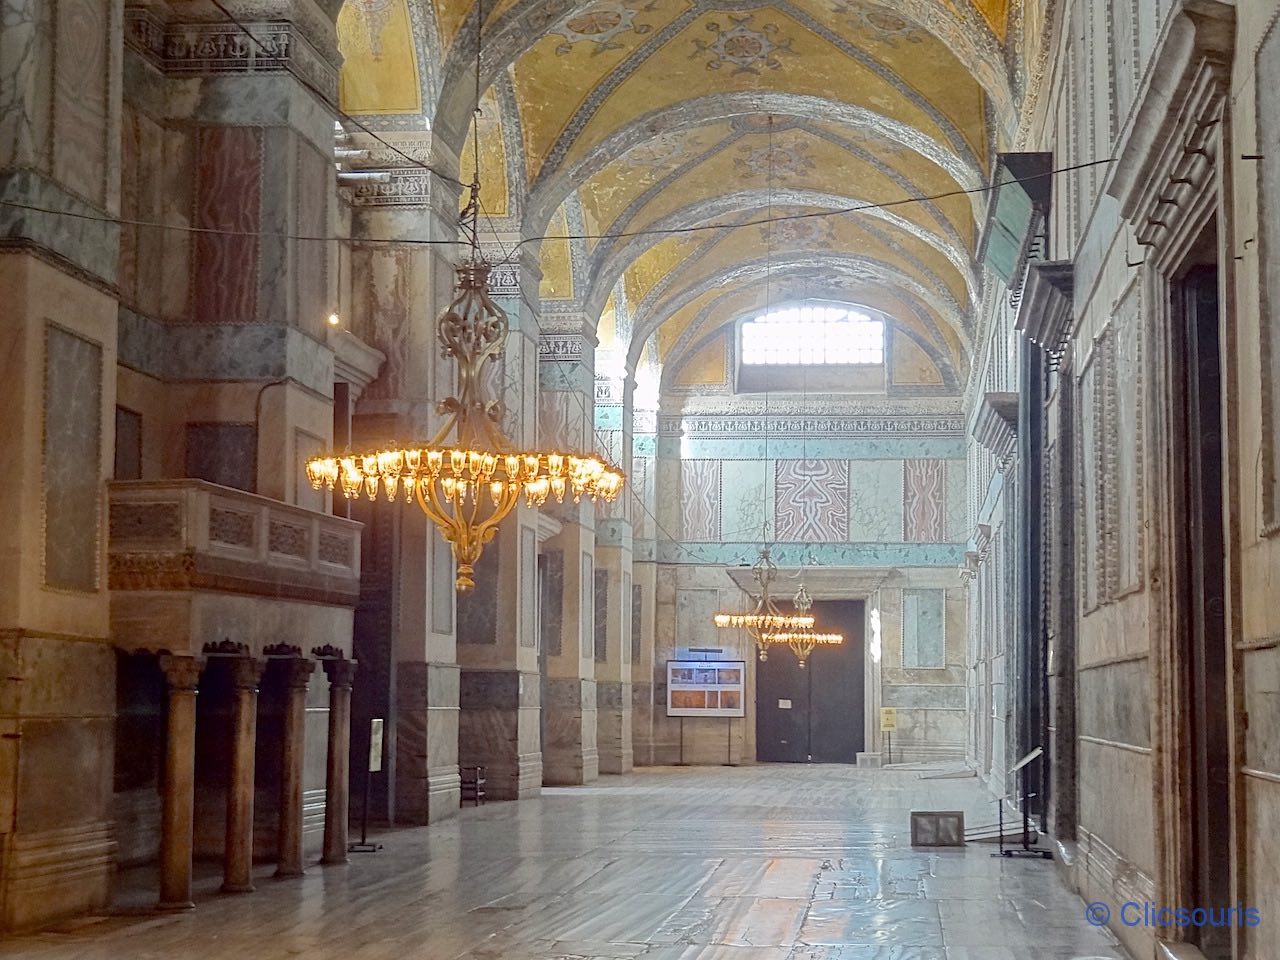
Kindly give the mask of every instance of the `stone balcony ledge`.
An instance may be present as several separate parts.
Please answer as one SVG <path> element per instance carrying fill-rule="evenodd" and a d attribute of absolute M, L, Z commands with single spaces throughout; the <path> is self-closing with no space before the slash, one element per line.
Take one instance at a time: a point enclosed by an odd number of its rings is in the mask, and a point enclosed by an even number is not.
<path fill-rule="evenodd" d="M 214 591 L 354 608 L 359 594 L 360 562 L 360 523 L 199 480 L 115 481 L 109 485 L 110 512 L 108 553 L 109 587 L 114 592 Z"/>

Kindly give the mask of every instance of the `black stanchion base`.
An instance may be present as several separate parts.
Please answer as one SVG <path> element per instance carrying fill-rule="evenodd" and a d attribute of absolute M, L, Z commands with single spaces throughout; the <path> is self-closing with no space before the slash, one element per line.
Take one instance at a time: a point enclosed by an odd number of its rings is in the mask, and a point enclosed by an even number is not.
<path fill-rule="evenodd" d="M 379 843 L 353 843 L 348 846 L 348 852 L 376 852 L 383 849 L 383 845 Z"/>
<path fill-rule="evenodd" d="M 1054 855 L 1049 851 L 1045 850 L 1019 849 L 1012 849 L 991 854 L 990 857 L 1017 858 L 1026 858 L 1052 860 Z"/>

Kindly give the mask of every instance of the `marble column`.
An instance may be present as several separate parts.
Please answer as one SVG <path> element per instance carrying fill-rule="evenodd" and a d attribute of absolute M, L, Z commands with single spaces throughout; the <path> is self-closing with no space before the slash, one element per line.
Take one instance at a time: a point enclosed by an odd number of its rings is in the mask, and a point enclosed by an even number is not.
<path fill-rule="evenodd" d="M 655 632 L 657 565 L 657 541 L 655 483 L 655 462 L 657 431 L 657 372 L 645 369 L 637 374 L 637 382 L 643 380 L 644 392 L 637 386 L 633 392 L 632 447 L 629 482 L 632 501 L 633 557 L 631 611 L 632 651 L 633 749 L 636 766 L 654 764 L 653 738 L 655 703 Z"/>
<path fill-rule="evenodd" d="M 538 795 L 544 780 L 539 730 L 541 695 L 538 652 L 537 532 L 538 512 L 520 504 L 504 522 L 482 558 L 474 591 L 457 599 L 457 659 L 460 667 L 458 753 L 460 765 L 485 767 L 488 799 L 516 800 Z M 500 375 L 493 380 L 502 389 L 503 431 L 517 448 L 537 448 L 537 427 L 539 318 L 536 311 L 541 274 L 531 248 L 525 247 L 525 256 L 490 275 L 490 287 L 495 302 L 507 315 L 510 327 Z M 503 250 L 518 249 L 519 235 L 503 235 L 486 253 L 499 261 Z"/>
<path fill-rule="evenodd" d="M 351 692 L 357 666 L 355 660 L 328 658 L 321 661 L 330 685 L 326 778 L 325 819 L 322 864 L 348 863 L 349 781 L 350 749 Z"/>
<path fill-rule="evenodd" d="M 221 888 L 223 892 L 234 893 L 253 892 L 252 878 L 257 703 L 259 686 L 265 662 L 247 655 L 227 660 L 231 674 L 234 693 L 231 734 L 230 773 L 228 785 L 224 856 L 224 880 Z"/>
<path fill-rule="evenodd" d="M 192 862 L 195 778 L 194 761 L 196 722 L 196 698 L 200 673 L 206 663 L 202 657 L 162 655 L 160 664 L 168 682 L 168 714 L 161 827 L 161 885 L 159 905 L 161 909 L 176 910 L 192 908 Z"/>
<path fill-rule="evenodd" d="M 632 559 L 630 525 L 623 521 L 603 521 L 604 529 L 597 532 L 596 551 L 594 647 L 597 702 L 597 748 L 600 773 L 619 774 L 629 772 L 634 765 L 631 642 Z M 604 533 L 610 542 L 601 542 Z"/>
<path fill-rule="evenodd" d="M 561 531 L 546 541 L 543 552 L 556 553 L 561 587 L 560 617 L 546 651 L 545 737 L 543 747 L 544 782 L 548 784 L 580 784 L 595 780 L 600 772 L 597 739 L 598 708 L 595 675 L 595 543 L 596 509 L 592 503 L 566 503 L 558 507 L 549 503 L 543 510 L 561 522 Z M 594 427 L 594 324 L 579 316 L 558 316 L 553 323 L 545 319 L 539 345 L 539 443 L 567 450 L 596 450 Z"/>
<path fill-rule="evenodd" d="M 401 824 L 424 824 L 455 816 L 459 805 L 458 751 L 459 668 L 456 662 L 454 564 L 450 549 L 419 510 L 384 502 L 373 508 L 366 502 L 353 505 L 353 517 L 366 523 L 360 607 L 356 617 L 354 656 L 362 665 L 353 705 L 357 745 L 365 744 L 369 718 L 386 719 L 386 771 L 373 785 L 372 815 Z M 390 182 L 363 184 L 352 199 L 352 331 L 386 355 L 380 374 L 362 393 L 352 415 L 352 446 L 358 448 L 433 436 L 444 422 L 435 404 L 453 389 L 454 363 L 440 355 L 434 320 L 449 302 L 455 289 L 454 249 L 440 244 L 457 238 L 458 186 L 419 166 L 411 166 L 379 142 L 356 133 L 354 145 L 371 150 L 370 165 L 390 170 Z M 457 171 L 457 156 L 438 138 L 427 132 L 398 135 L 397 149 L 441 171 Z"/>
<path fill-rule="evenodd" d="M 275 876 L 281 878 L 302 876 L 303 872 L 303 806 L 305 751 L 306 696 L 310 678 L 316 662 L 299 657 L 291 657 L 280 662 L 284 670 L 286 698 L 281 759 L 281 786 L 278 833 L 278 863 Z"/>

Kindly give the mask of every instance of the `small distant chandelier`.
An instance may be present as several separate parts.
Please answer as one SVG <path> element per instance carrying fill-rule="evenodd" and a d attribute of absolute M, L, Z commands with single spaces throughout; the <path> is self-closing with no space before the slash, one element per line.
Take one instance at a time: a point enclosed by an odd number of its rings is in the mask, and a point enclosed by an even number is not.
<path fill-rule="evenodd" d="M 766 644 L 785 644 L 791 647 L 797 658 L 799 667 L 803 670 L 814 649 L 820 646 L 836 646 L 844 643 L 844 635 L 837 633 L 818 633 L 813 630 L 814 617 L 808 616 L 809 626 L 791 630 L 780 630 L 766 633 L 763 639 Z M 813 601 L 802 581 L 792 603 L 799 614 L 807 614 L 812 607 Z"/>
<path fill-rule="evenodd" d="M 387 447 L 360 453 L 344 452 L 313 458 L 305 466 L 313 488 L 340 489 L 348 500 L 364 495 L 375 501 L 381 489 L 387 501 L 416 502 L 451 546 L 457 562 L 456 590 L 464 593 L 474 587 L 474 565 L 523 494 L 527 506 L 540 507 L 551 497 L 562 503 L 567 496 L 614 502 L 625 484 L 622 472 L 590 453 L 561 451 L 518 451 L 501 430 L 503 403 L 488 396 L 485 367 L 501 359 L 509 330 L 509 316 L 492 300 L 487 287 L 491 266 L 482 258 L 478 236 L 480 180 L 477 118 L 476 166 L 468 203 L 461 215 L 462 229 L 469 234 L 470 254 L 458 268 L 456 296 L 436 322 L 443 357 L 457 361 L 458 395 L 443 399 L 436 411 L 450 418 L 429 442 Z"/>
<path fill-rule="evenodd" d="M 784 632 L 811 630 L 815 619 L 805 611 L 794 614 L 785 614 L 778 608 L 771 595 L 771 585 L 778 575 L 778 568 L 771 559 L 769 546 L 762 544 L 758 559 L 751 569 L 758 586 L 758 597 L 754 610 L 750 613 L 716 613 L 714 623 L 717 628 L 744 629 L 756 644 L 761 662 L 767 661 L 769 645 L 774 642 L 771 638 Z"/>

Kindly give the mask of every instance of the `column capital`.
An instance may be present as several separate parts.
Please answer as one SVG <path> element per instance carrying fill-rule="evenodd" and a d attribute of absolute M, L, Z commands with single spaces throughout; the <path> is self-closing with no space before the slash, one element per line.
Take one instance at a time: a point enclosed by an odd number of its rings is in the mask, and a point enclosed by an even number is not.
<path fill-rule="evenodd" d="M 332 658 L 327 658 L 320 661 L 332 687 L 339 688 L 351 688 L 358 664 L 355 660 Z"/>
<path fill-rule="evenodd" d="M 166 677 L 171 690 L 197 690 L 200 674 L 206 664 L 206 659 L 201 656 L 162 654 L 159 659 L 159 664 Z"/>
<path fill-rule="evenodd" d="M 307 687 L 311 676 L 315 668 L 315 661 L 301 656 L 282 660 L 281 662 L 285 672 L 287 686 L 292 689 L 303 689 Z"/>
<path fill-rule="evenodd" d="M 228 660 L 231 667 L 233 686 L 239 690 L 252 690 L 256 692 L 260 683 L 266 663 L 263 659 L 244 656 Z"/>

